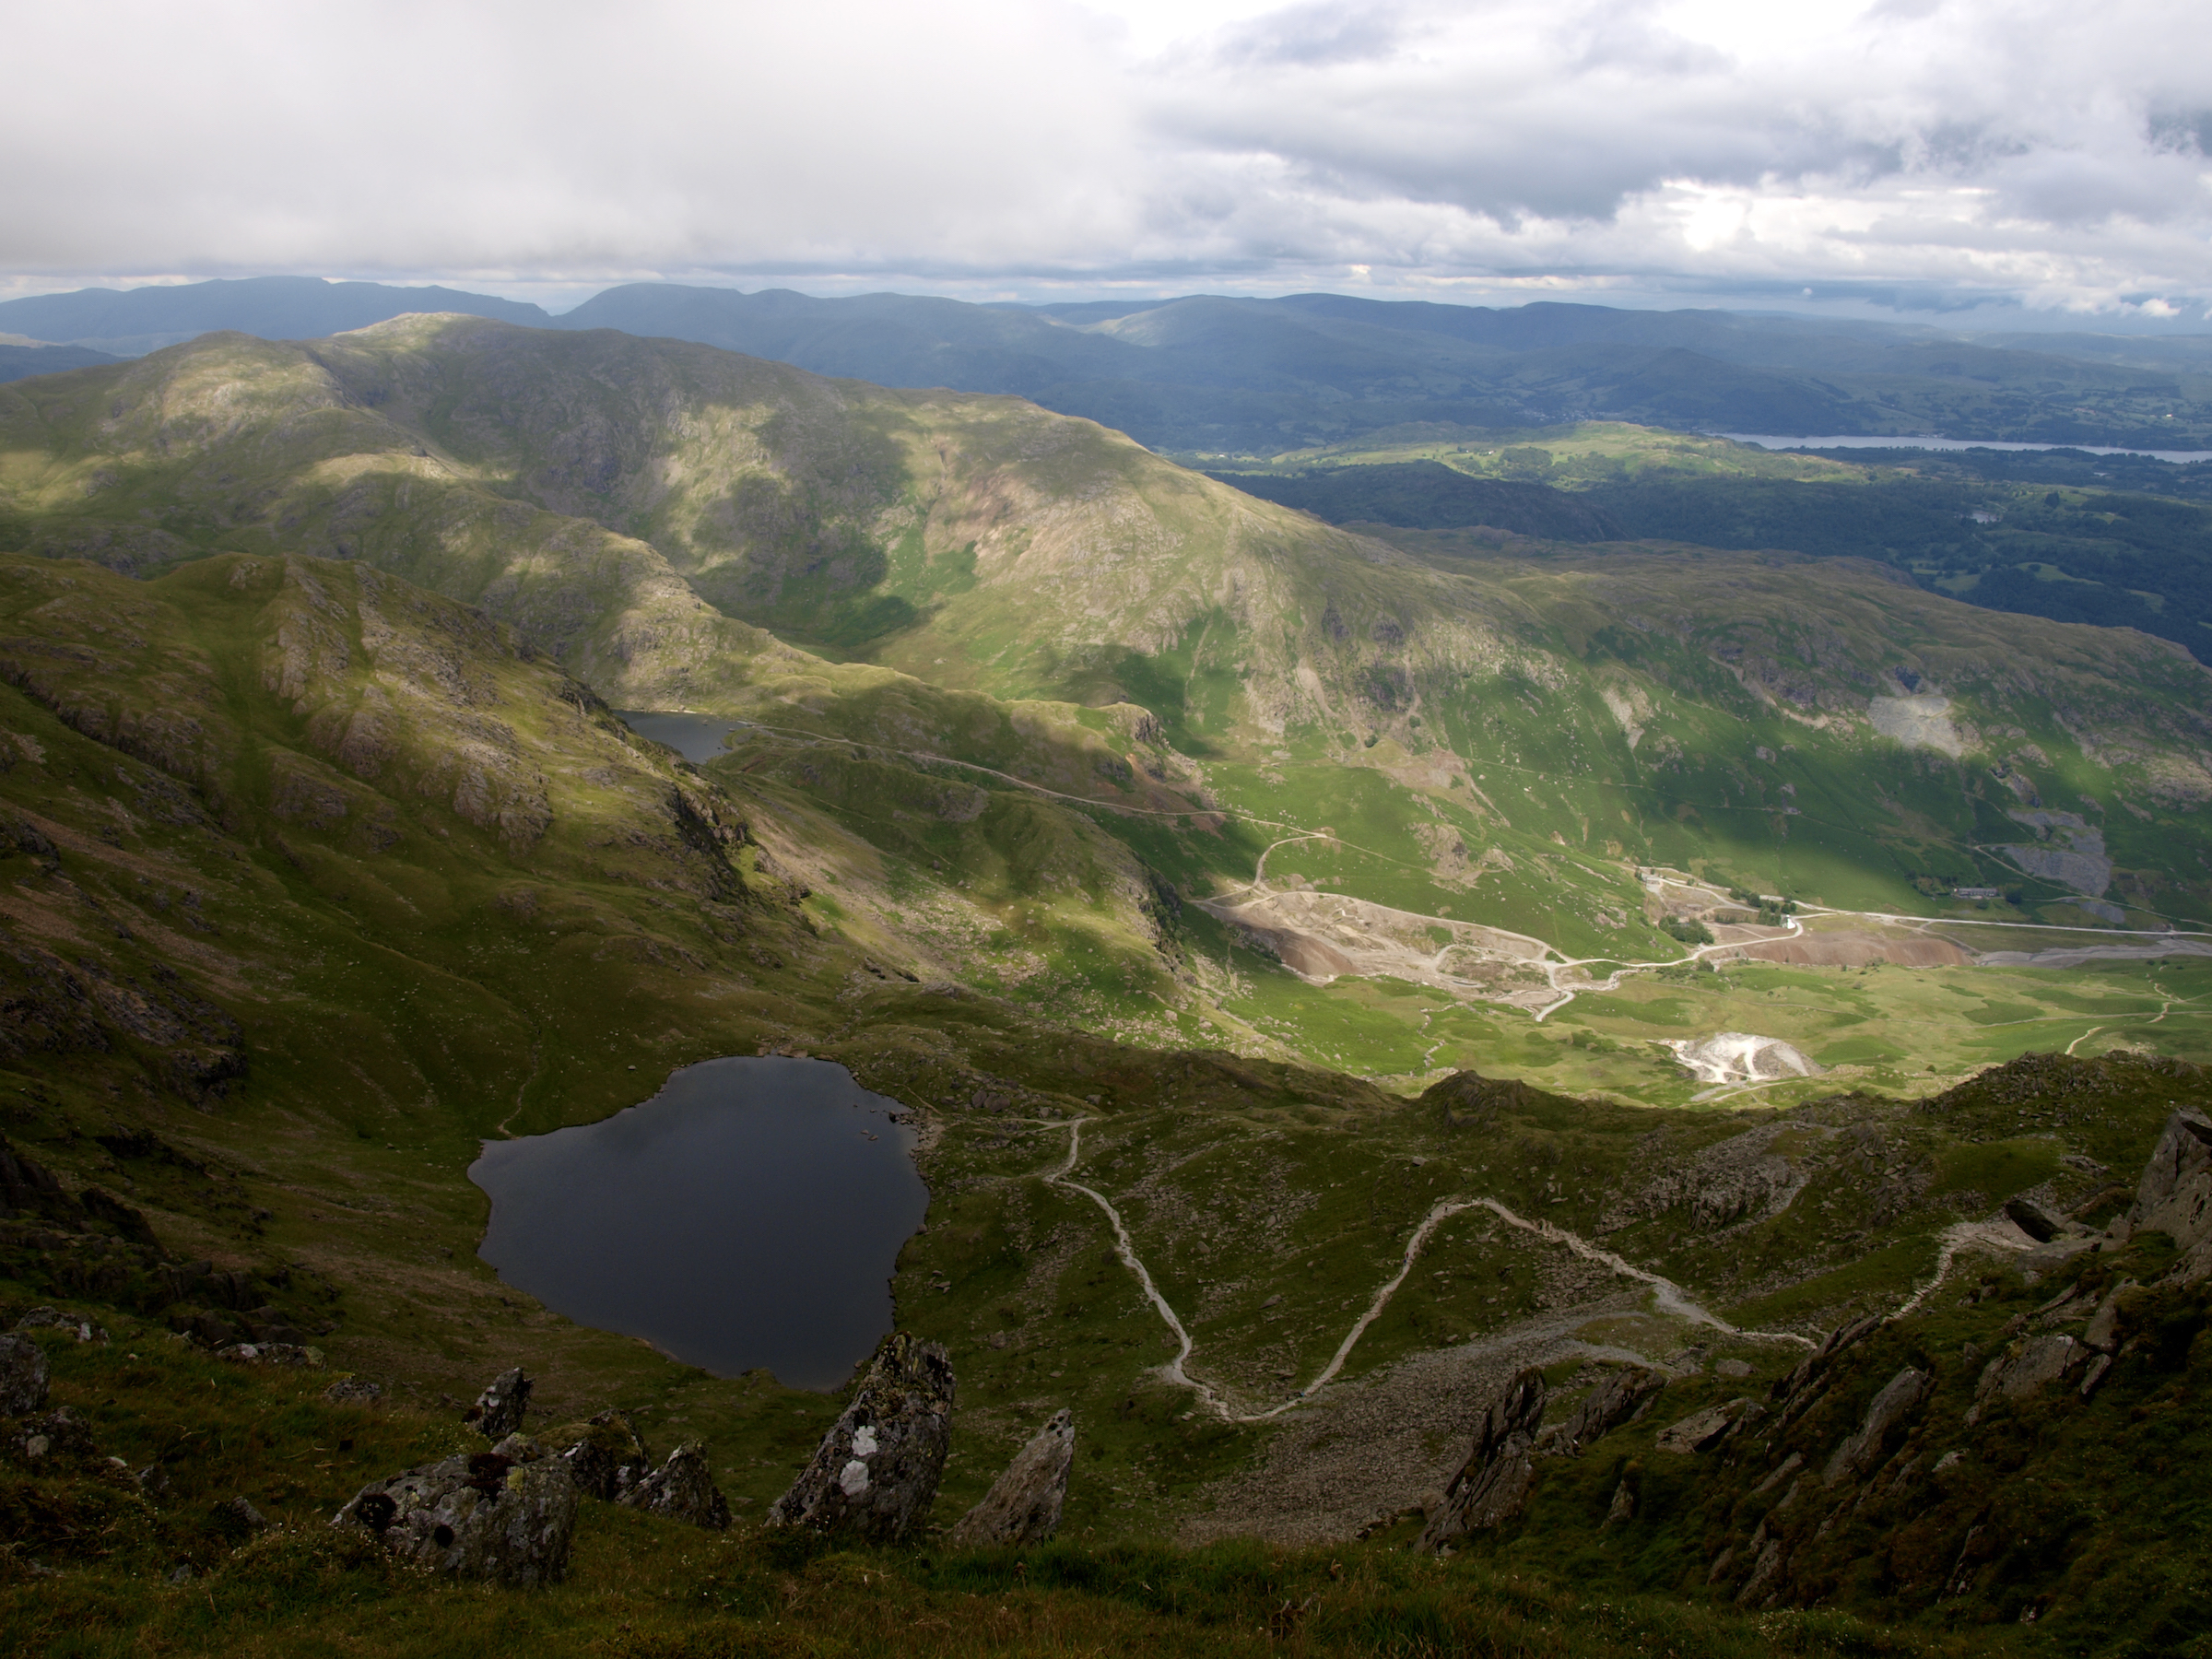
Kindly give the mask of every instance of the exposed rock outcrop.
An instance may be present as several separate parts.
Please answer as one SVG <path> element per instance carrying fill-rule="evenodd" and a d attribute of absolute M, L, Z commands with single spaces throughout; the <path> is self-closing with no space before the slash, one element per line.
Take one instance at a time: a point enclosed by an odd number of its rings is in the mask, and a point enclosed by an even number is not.
<path fill-rule="evenodd" d="M 628 1415 L 608 1408 L 585 1422 L 568 1425 L 547 1431 L 544 1439 L 554 1453 L 569 1464 L 582 1493 L 606 1500 L 616 1500 L 653 1471 L 653 1455 Z"/>
<path fill-rule="evenodd" d="M 986 1495 L 952 1529 L 948 1541 L 957 1547 L 1030 1545 L 1045 1541 L 1054 1534 L 1061 1518 L 1073 1459 L 1075 1436 L 1071 1411 L 1062 1408 L 1021 1449 Z"/>
<path fill-rule="evenodd" d="M 39 1344 L 25 1336 L 11 1335 L 0 1337 L 0 1415 L 14 1417 L 39 1410 L 46 1401 L 50 1380 L 50 1365 Z"/>
<path fill-rule="evenodd" d="M 520 1465 L 493 1451 L 448 1459 L 365 1486 L 335 1516 L 333 1525 L 359 1525 L 377 1536 L 392 1553 L 425 1568 L 465 1579 L 530 1587 L 556 1583 L 566 1573 L 578 1503 L 576 1484 L 566 1462 L 547 1456 Z"/>
<path fill-rule="evenodd" d="M 1830 1373 L 1847 1351 L 1882 1326 L 1880 1316 L 1867 1316 L 1835 1328 L 1815 1352 L 1807 1356 L 1770 1389 L 1770 1402 L 1783 1409 L 1778 1430 L 1804 1414 L 1825 1393 Z"/>
<path fill-rule="evenodd" d="M 1617 1487 L 1606 1514 L 1601 1525 L 1601 1531 L 1628 1524 L 1634 1519 L 1638 1502 L 1637 1482 L 1634 1476 L 1625 1473 Z"/>
<path fill-rule="evenodd" d="M 1661 1430 L 1654 1441 L 1656 1450 L 1688 1455 L 1707 1452 L 1719 1444 L 1747 1413 L 1759 1409 L 1747 1398 L 1736 1398 L 1691 1415 Z"/>
<path fill-rule="evenodd" d="M 677 1446 L 660 1467 L 620 1491 L 617 1500 L 624 1505 L 712 1530 L 725 1530 L 731 1523 L 728 1505 L 713 1480 L 700 1443 L 689 1442 Z"/>
<path fill-rule="evenodd" d="M 1909 1366 L 1900 1371 L 1876 1395 L 1868 1407 L 1860 1428 L 1839 1446 L 1827 1466 L 1823 1479 L 1829 1487 L 1864 1475 L 1879 1462 L 1888 1432 L 1919 1407 L 1934 1387 L 1934 1378 Z"/>
<path fill-rule="evenodd" d="M 81 1208 L 65 1192 L 58 1179 L 41 1164 L 17 1150 L 4 1136 L 0 1136 L 0 1218 L 41 1218 L 73 1226 L 81 1224 Z"/>
<path fill-rule="evenodd" d="M 2089 1357 L 2092 1350 L 2068 1335 L 2045 1335 L 2016 1342 L 1988 1363 L 1977 1382 L 1975 1401 L 1965 1418 L 1970 1425 L 1978 1420 L 1986 1404 L 1994 1397 L 2021 1399 L 2061 1379 Z"/>
<path fill-rule="evenodd" d="M 484 1437 L 496 1442 L 522 1428 L 533 1382 L 519 1367 L 500 1374 L 481 1393 L 468 1415 Z"/>
<path fill-rule="evenodd" d="M 1521 1512 L 1535 1482 L 1534 1441 L 1545 1409 L 1547 1392 L 1541 1371 L 1531 1367 L 1517 1373 L 1487 1406 L 1477 1423 L 1470 1454 L 1451 1483 L 1419 1538 L 1419 1548 L 1436 1550 L 1468 1534 L 1498 1525 Z"/>
<path fill-rule="evenodd" d="M 1487 1123 L 1500 1111 L 1524 1111 L 1542 1098 L 1538 1091 L 1518 1079 L 1488 1079 L 1474 1070 L 1462 1070 L 1430 1087 L 1419 1098 L 1418 1105 L 1439 1109 L 1447 1128 Z"/>
<path fill-rule="evenodd" d="M 896 1542 L 918 1526 L 934 1500 L 947 1452 L 955 1380 L 945 1348 L 900 1331 L 884 1340 L 848 1408 L 825 1436 L 811 1462 L 766 1516 L 770 1526 L 799 1526 L 868 1542 Z"/>
<path fill-rule="evenodd" d="M 2212 1123 L 2194 1112 L 2176 1112 L 2169 1119 L 2139 1181 L 2136 1200 L 2126 1217 L 2130 1230 L 2159 1230 L 2171 1235 L 2182 1256 L 2169 1277 L 2171 1283 L 2187 1284 L 2212 1275 Z"/>
<path fill-rule="evenodd" d="M 1663 1161 L 1641 1191 L 1617 1203 L 1607 1213 L 1601 1230 L 1610 1231 L 1677 1207 L 1687 1209 L 1691 1224 L 1703 1230 L 1767 1219 L 1787 1208 L 1810 1179 L 1811 1159 L 1794 1159 L 1773 1150 L 1781 1126 L 1766 1125 L 1747 1129 L 1680 1159 Z"/>
<path fill-rule="evenodd" d="M 1646 1368 L 1630 1366 L 1610 1371 L 1554 1432 L 1547 1430 L 1547 1452 L 1572 1456 L 1613 1429 L 1643 1414 L 1665 1384 L 1665 1374 Z"/>

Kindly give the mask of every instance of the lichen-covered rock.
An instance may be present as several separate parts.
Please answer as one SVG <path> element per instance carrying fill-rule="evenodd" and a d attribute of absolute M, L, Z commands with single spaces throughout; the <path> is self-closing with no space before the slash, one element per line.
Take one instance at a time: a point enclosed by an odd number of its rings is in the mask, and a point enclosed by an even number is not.
<path fill-rule="evenodd" d="M 517 1465 L 494 1451 L 451 1458 L 365 1486 L 336 1515 L 333 1525 L 363 1527 L 402 1559 L 456 1577 L 521 1586 L 552 1584 L 566 1573 L 578 1503 L 575 1482 L 566 1463 L 553 1456 Z"/>
<path fill-rule="evenodd" d="M 1071 1411 L 1062 1408 L 1020 1450 L 983 1499 L 956 1524 L 947 1539 L 956 1548 L 1032 1545 L 1049 1540 L 1056 1530 L 1062 1515 L 1074 1453 L 1075 1436 Z"/>
<path fill-rule="evenodd" d="M 1615 1428 L 1643 1415 L 1666 1382 L 1664 1373 L 1646 1368 L 1629 1366 L 1609 1372 L 1562 1424 L 1547 1449 L 1558 1454 L 1573 1455 Z"/>
<path fill-rule="evenodd" d="M 2140 1300 L 2140 1288 L 2135 1280 L 2127 1279 L 2112 1288 L 2088 1320 L 2082 1339 L 2087 1346 L 2109 1356 L 2119 1345 L 2121 1335 Z"/>
<path fill-rule="evenodd" d="M 1600 1530 L 1606 1530 L 1617 1525 L 1626 1524 L 1634 1519 L 1637 1507 L 1637 1492 L 1632 1477 L 1625 1473 L 1617 1488 Z"/>
<path fill-rule="evenodd" d="M 1994 1397 L 2020 1399 L 2041 1390 L 2082 1363 L 2093 1351 L 2068 1335 L 2043 1335 L 2013 1345 L 1988 1363 L 1977 1383 L 1975 1399 L 1965 1418 L 1970 1425 L 1978 1420 L 1986 1404 Z"/>
<path fill-rule="evenodd" d="M 1717 1445 L 1754 1406 L 1748 1398 L 1737 1398 L 1703 1410 L 1676 1422 L 1660 1430 L 1654 1443 L 1657 1450 L 1682 1454 L 1694 1454 L 1707 1451 Z"/>
<path fill-rule="evenodd" d="M 381 1385 L 363 1378 L 348 1375 L 333 1382 L 324 1392 L 324 1399 L 335 1405 L 373 1405 L 382 1399 L 384 1392 Z"/>
<path fill-rule="evenodd" d="M 731 1521 L 727 1503 L 713 1480 L 700 1443 L 688 1442 L 677 1447 L 660 1467 L 620 1492 L 617 1500 L 624 1505 L 712 1530 L 727 1529 Z"/>
<path fill-rule="evenodd" d="M 569 1464 L 581 1493 L 606 1500 L 614 1500 L 653 1471 L 651 1453 L 628 1415 L 609 1409 L 598 1413 L 586 1422 L 570 1424 L 546 1431 L 542 1438 L 550 1452 Z"/>
<path fill-rule="evenodd" d="M 0 1337 L 0 1415 L 14 1417 L 39 1410 L 46 1401 L 50 1381 L 50 1363 L 39 1345 L 26 1336 L 11 1335 Z"/>
<path fill-rule="evenodd" d="M 2183 1285 L 2212 1275 L 2212 1123 L 2193 1112 L 2176 1112 L 2169 1119 L 2140 1179 L 2136 1197 L 2126 1218 L 2131 1230 L 2157 1230 L 2171 1235 L 2182 1256 L 2168 1279 Z"/>
<path fill-rule="evenodd" d="M 522 1429 L 533 1383 L 519 1367 L 501 1373 L 482 1392 L 467 1415 L 483 1435 L 495 1442 Z"/>
<path fill-rule="evenodd" d="M 799 1526 L 864 1541 L 897 1542 L 919 1525 L 934 1499 L 947 1455 L 955 1384 L 952 1367 L 944 1348 L 900 1332 L 884 1339 L 851 1404 L 821 1442 L 810 1463 L 766 1516 L 768 1525 Z"/>
<path fill-rule="evenodd" d="M 1520 1513 L 1535 1481 L 1534 1441 L 1544 1413 L 1547 1393 L 1541 1371 L 1531 1367 L 1517 1373 L 1486 1407 L 1478 1420 L 1470 1454 L 1449 1486 L 1419 1538 L 1419 1547 L 1433 1551 L 1468 1534 L 1500 1524 Z"/>
<path fill-rule="evenodd" d="M 1909 1366 L 1901 1370 L 1876 1394 L 1858 1430 L 1845 1440 L 1831 1457 L 1824 1475 L 1825 1484 L 1831 1486 L 1864 1474 L 1878 1462 L 1888 1432 L 1920 1406 L 1934 1386 L 1933 1378 Z"/>

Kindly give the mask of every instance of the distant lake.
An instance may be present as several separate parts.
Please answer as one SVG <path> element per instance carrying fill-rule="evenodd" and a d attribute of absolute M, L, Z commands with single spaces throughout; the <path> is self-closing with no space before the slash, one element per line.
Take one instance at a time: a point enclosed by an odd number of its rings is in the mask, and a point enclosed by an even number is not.
<path fill-rule="evenodd" d="M 2175 464 L 2212 462 L 2212 451 L 2169 451 L 2067 443 L 2046 443 L 1951 440 L 1934 437 L 1854 436 L 1795 437 L 1724 432 L 1713 434 L 1735 441 L 1772 450 L 1882 449 L 1920 449 L 1942 451 L 1986 450 L 2010 452 L 2075 451 L 2094 455 L 2138 455 Z"/>
<path fill-rule="evenodd" d="M 744 723 L 726 717 L 672 712 L 615 710 L 617 715 L 637 734 L 673 748 L 694 764 L 712 759 L 724 752 L 723 737 Z"/>
<path fill-rule="evenodd" d="M 643 1338 L 677 1359 L 726 1377 L 764 1366 L 787 1386 L 828 1392 L 842 1384 L 894 1324 L 890 1282 L 901 1247 L 922 1224 L 930 1196 L 912 1160 L 914 1131 L 889 1120 L 899 1102 L 862 1089 L 842 1066 L 814 1060 L 745 1057 L 712 1060 L 677 1071 L 652 1099 L 597 1124 L 487 1144 L 468 1175 L 493 1201 L 481 1256 L 510 1284 L 579 1324 Z"/>

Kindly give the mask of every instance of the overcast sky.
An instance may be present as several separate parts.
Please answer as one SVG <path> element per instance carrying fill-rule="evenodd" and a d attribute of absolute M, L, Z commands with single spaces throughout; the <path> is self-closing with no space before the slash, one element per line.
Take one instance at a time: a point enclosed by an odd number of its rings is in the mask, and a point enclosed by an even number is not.
<path fill-rule="evenodd" d="M 1030 299 L 1133 292 L 1341 290 L 1488 300 L 1573 296 L 1616 301 L 1927 307 L 1997 300 L 2048 312 L 2203 324 L 2212 285 L 2212 36 L 2203 0 L 1547 0 L 1259 6 L 1230 0 L 814 1 L 810 4 L 414 0 L 83 0 L 10 11 L 8 94 L 0 105 L 0 291 L 279 271 L 451 283 L 564 305 L 614 281 L 657 277 L 841 291 L 881 287 Z"/>

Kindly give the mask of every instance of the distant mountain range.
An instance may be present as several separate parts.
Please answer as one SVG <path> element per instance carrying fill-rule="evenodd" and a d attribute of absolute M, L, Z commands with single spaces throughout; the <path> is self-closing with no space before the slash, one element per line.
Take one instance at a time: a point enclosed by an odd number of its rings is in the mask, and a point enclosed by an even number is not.
<path fill-rule="evenodd" d="M 211 332 L 231 330 L 271 339 L 322 337 L 413 312 L 451 312 L 541 327 L 554 325 L 552 317 L 536 305 L 436 287 L 406 288 L 366 282 L 331 282 L 314 277 L 276 276 L 125 289 L 92 288 L 0 301 L 0 335 L 16 335 L 35 341 L 76 346 L 113 357 L 135 357 Z M 11 361 L 0 369 L 0 379 L 51 371 L 35 367 L 18 372 Z"/>
<path fill-rule="evenodd" d="M 1420 425 L 1503 429 L 1605 417 L 1679 428 L 1810 435 L 1943 434 L 1969 439 L 2212 448 L 2212 337 L 2136 339 L 2088 335 L 1966 336 L 1929 328 L 1706 310 L 1653 312 L 1549 303 L 1503 309 L 1310 294 L 1266 300 L 1212 297 L 1030 306 L 890 294 L 824 299 L 792 293 L 638 283 L 608 289 L 559 318 L 534 305 L 447 289 L 266 277 L 126 290 L 92 289 L 0 302 L 0 332 L 127 357 L 221 328 L 270 338 L 312 338 L 418 312 L 452 312 L 561 330 L 601 328 L 688 340 L 882 384 L 1010 394 L 1125 431 L 1155 450 L 1196 455 L 1271 455 Z M 45 371 L 45 360 L 20 351 L 0 365 L 4 378 Z"/>

